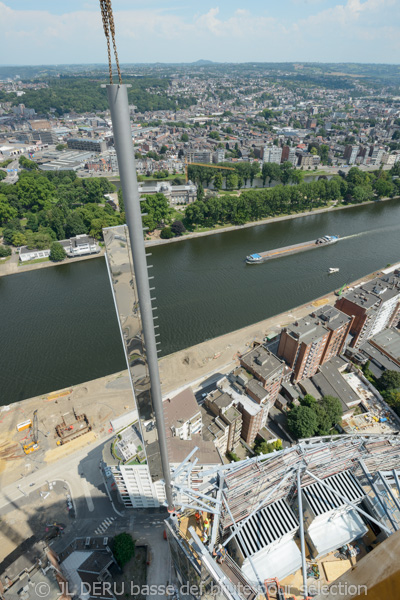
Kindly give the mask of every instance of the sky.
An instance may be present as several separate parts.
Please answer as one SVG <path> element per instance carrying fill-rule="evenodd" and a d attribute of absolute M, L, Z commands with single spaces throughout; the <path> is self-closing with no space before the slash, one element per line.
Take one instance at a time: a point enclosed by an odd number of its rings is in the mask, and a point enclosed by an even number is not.
<path fill-rule="evenodd" d="M 121 63 L 190 62 L 205 59 L 219 62 L 328 62 L 400 63 L 400 0 L 203 0 L 196 2 L 189 0 L 112 0 L 118 51 Z M 105 63 L 108 59 L 98 0 L 0 0 L 0 64 L 16 65 Z"/>

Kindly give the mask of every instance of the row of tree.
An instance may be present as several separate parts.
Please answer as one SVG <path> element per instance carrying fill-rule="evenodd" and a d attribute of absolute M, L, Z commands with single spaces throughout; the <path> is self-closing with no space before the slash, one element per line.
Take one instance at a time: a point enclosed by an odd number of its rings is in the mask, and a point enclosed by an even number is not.
<path fill-rule="evenodd" d="M 392 180 L 390 172 L 378 171 L 374 173 L 365 173 L 356 168 L 351 168 L 347 174 L 336 176 L 329 180 L 324 175 L 315 181 L 307 183 L 303 182 L 293 185 L 285 185 L 293 176 L 299 172 L 290 168 L 281 168 L 281 179 L 285 184 L 258 190 L 254 189 L 242 192 L 240 196 L 232 195 L 226 195 L 218 197 L 213 196 L 205 198 L 203 193 L 194 203 L 187 206 L 185 213 L 185 227 L 192 228 L 198 226 L 212 227 L 216 225 L 231 224 L 238 225 L 278 215 L 300 212 L 327 205 L 333 201 L 342 201 L 347 204 L 360 202 L 387 197 L 400 195 L 400 179 Z"/>

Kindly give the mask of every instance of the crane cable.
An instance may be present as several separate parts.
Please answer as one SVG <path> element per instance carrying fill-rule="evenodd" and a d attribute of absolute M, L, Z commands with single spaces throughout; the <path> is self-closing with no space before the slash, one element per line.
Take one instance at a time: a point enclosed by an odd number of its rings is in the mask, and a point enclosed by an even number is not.
<path fill-rule="evenodd" d="M 100 0 L 100 6 L 102 15 L 103 27 L 107 42 L 108 58 L 109 67 L 110 83 L 113 84 L 112 67 L 111 55 L 110 36 L 110 32 L 111 35 L 115 59 L 117 67 L 118 76 L 120 85 L 122 82 L 121 73 L 120 69 L 118 56 L 115 39 L 115 29 L 113 13 L 112 9 L 111 0 Z"/>

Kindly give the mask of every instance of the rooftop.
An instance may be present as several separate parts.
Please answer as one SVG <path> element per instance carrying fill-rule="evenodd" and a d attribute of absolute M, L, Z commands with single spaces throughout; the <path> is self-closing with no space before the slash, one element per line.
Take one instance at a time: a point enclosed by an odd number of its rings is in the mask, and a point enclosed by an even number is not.
<path fill-rule="evenodd" d="M 195 455 L 200 465 L 217 465 L 222 463 L 220 456 L 212 441 L 205 440 L 199 435 L 193 435 L 191 440 L 182 440 L 177 437 L 169 438 L 168 443 L 168 449 L 169 459 L 171 464 L 179 464 L 184 461 L 190 452 L 196 447 L 198 448 Z"/>
<path fill-rule="evenodd" d="M 348 408 L 361 400 L 355 392 L 342 376 L 335 364 L 329 361 L 319 367 L 319 372 L 311 378 L 313 383 L 320 391 L 323 396 L 330 395 L 339 399 L 342 404 L 343 412 L 347 412 Z"/>
<path fill-rule="evenodd" d="M 329 305 L 323 306 L 313 313 L 323 324 L 327 329 L 334 331 L 338 329 L 344 325 L 349 323 L 352 317 L 350 317 L 336 308 Z"/>
<path fill-rule="evenodd" d="M 364 283 L 358 288 L 344 294 L 343 297 L 348 300 L 366 309 L 368 309 L 378 303 L 385 302 L 400 294 L 400 278 L 395 271 L 395 273 L 391 273 Z"/>
<path fill-rule="evenodd" d="M 254 378 L 252 378 L 246 385 L 246 391 L 248 390 L 252 392 L 259 399 L 261 404 L 268 396 L 268 393 L 262 386 L 259 382 L 259 381 Z"/>
<path fill-rule="evenodd" d="M 282 369 L 283 362 L 278 358 L 262 346 L 258 346 L 258 347 L 250 351 L 241 357 L 240 360 L 244 367 L 250 368 L 260 375 L 262 378 L 267 379 Z"/>
<path fill-rule="evenodd" d="M 327 329 L 321 324 L 319 320 L 311 316 L 307 316 L 287 326 L 286 330 L 289 335 L 295 339 L 309 345 L 327 335 Z"/>
<path fill-rule="evenodd" d="M 385 353 L 392 357 L 395 361 L 400 361 L 400 330 L 393 328 L 389 329 L 386 329 L 382 331 L 374 336 L 369 340 L 372 345 L 376 346 Z"/>
<path fill-rule="evenodd" d="M 163 407 L 167 431 L 169 431 L 173 428 L 178 429 L 186 422 L 193 418 L 200 413 L 200 410 L 193 392 L 191 388 L 187 388 L 172 398 L 169 398 L 163 402 Z"/>
<path fill-rule="evenodd" d="M 381 365 L 384 369 L 393 370 L 400 372 L 400 367 L 395 363 L 385 354 L 381 350 L 374 346 L 368 341 L 360 347 L 360 351 L 362 351 L 367 357 L 371 359 L 371 363 L 370 367 L 375 376 L 380 377 L 382 371 L 376 368 L 374 372 L 373 366 L 374 368 L 373 362 L 374 360 Z"/>

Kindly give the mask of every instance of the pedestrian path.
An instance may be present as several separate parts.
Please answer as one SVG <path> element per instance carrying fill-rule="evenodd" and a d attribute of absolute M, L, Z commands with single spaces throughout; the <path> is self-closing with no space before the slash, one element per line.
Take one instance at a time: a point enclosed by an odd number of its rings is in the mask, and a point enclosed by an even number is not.
<path fill-rule="evenodd" d="M 103 521 L 95 531 L 95 535 L 100 535 L 104 534 L 116 518 L 117 517 L 110 517 L 103 520 Z"/>

